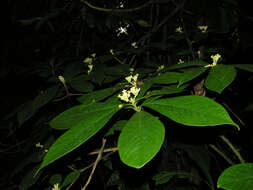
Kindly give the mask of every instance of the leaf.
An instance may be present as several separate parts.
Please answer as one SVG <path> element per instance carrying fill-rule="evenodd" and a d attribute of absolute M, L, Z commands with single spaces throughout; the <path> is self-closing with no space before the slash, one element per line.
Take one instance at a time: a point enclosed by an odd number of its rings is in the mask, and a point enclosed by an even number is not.
<path fill-rule="evenodd" d="M 183 150 L 189 155 L 189 158 L 193 160 L 199 167 L 202 171 L 203 173 L 206 177 L 210 186 L 210 187 L 215 188 L 212 186 L 214 186 L 212 178 L 210 172 L 211 161 L 209 156 L 208 151 L 205 146 L 197 145 L 184 144 L 180 143 L 175 143 L 174 146 Z"/>
<path fill-rule="evenodd" d="M 150 93 L 146 95 L 148 97 L 156 95 L 162 95 L 173 94 L 183 92 L 188 85 L 186 85 L 178 87 L 178 85 L 173 85 L 169 86 L 167 88 L 167 86 L 162 88 L 161 90 L 154 90 L 150 92 Z"/>
<path fill-rule="evenodd" d="M 162 74 L 161 74 L 157 76 L 152 79 L 153 82 L 159 84 L 166 84 L 177 83 L 181 76 L 181 73 L 175 72 L 167 72 Z"/>
<path fill-rule="evenodd" d="M 41 165 L 39 170 L 40 170 L 51 163 L 69 153 L 78 147 L 85 142 L 100 130 L 110 119 L 118 110 L 118 105 L 107 105 L 102 103 L 98 103 L 97 108 L 91 107 L 94 109 L 88 109 L 90 110 L 85 109 L 85 113 L 82 118 L 79 118 L 79 120 L 73 124 L 72 128 L 70 129 L 58 138 L 50 148 L 43 161 Z"/>
<path fill-rule="evenodd" d="M 206 68 L 202 67 L 197 67 L 199 68 L 193 68 L 185 69 L 185 71 L 181 74 L 182 76 L 180 77 L 178 86 L 180 86 L 185 83 L 195 78 L 200 75 L 206 71 Z"/>
<path fill-rule="evenodd" d="M 165 134 L 165 130 L 163 125 L 160 121 L 150 114 L 146 112 L 142 111 L 141 112 L 137 112 L 132 116 L 128 122 L 124 127 L 119 137 L 118 141 L 119 155 L 122 162 L 129 166 L 136 168 L 140 168 L 144 166 L 148 162 L 157 154 L 161 147 L 164 139 Z"/>
<path fill-rule="evenodd" d="M 66 187 L 64 186 L 68 185 L 72 183 L 79 177 L 80 173 L 78 170 L 76 170 L 72 172 L 67 175 L 64 180 L 61 186 L 61 188 Z"/>
<path fill-rule="evenodd" d="M 33 109 L 35 113 L 39 108 L 40 108 L 51 101 L 56 96 L 59 89 L 59 86 L 58 85 L 47 89 L 46 90 L 41 92 L 33 101 Z"/>
<path fill-rule="evenodd" d="M 100 90 L 95 91 L 88 94 L 86 94 L 77 99 L 80 102 L 85 105 L 87 105 L 104 99 L 108 97 L 117 91 L 121 88 L 123 87 L 121 85 L 117 85 L 117 86 L 110 88 L 108 88 Z"/>
<path fill-rule="evenodd" d="M 205 62 L 201 60 L 192 60 L 194 61 L 185 62 L 180 64 L 176 64 L 169 67 L 168 66 L 168 70 L 182 69 L 183 68 L 197 66 L 202 67 L 208 64 L 208 63 Z"/>
<path fill-rule="evenodd" d="M 18 108 L 17 117 L 18 122 L 20 126 L 26 121 L 31 118 L 34 114 L 33 103 L 32 99 L 31 101 L 28 101 L 26 102 Z"/>
<path fill-rule="evenodd" d="M 218 188 L 222 188 L 228 190 L 248 190 L 253 189 L 253 163 L 247 163 L 245 164 L 237 164 L 232 166 L 228 168 L 220 175 L 218 179 L 217 186 Z"/>
<path fill-rule="evenodd" d="M 36 171 L 38 170 L 39 166 L 40 165 L 36 165 L 36 166 L 32 168 L 29 172 L 27 172 L 25 176 L 22 177 L 22 180 L 20 184 L 19 185 L 19 190 L 26 190 L 30 188 L 28 187 L 30 187 L 37 182 L 40 177 L 40 176 L 42 173 L 40 172 L 34 177 Z"/>
<path fill-rule="evenodd" d="M 251 64 L 235 64 L 230 66 L 233 66 L 239 69 L 245 70 L 251 72 L 253 72 L 253 65 Z"/>
<path fill-rule="evenodd" d="M 94 87 L 91 83 L 87 81 L 87 76 L 85 75 L 81 75 L 77 77 L 76 77 L 72 80 L 70 82 L 71 87 L 78 91 L 83 92 L 90 92 L 92 91 Z"/>
<path fill-rule="evenodd" d="M 160 172 L 154 176 L 153 175 L 152 180 L 154 180 L 156 185 L 158 185 L 166 183 L 176 175 L 176 173 L 168 171 L 162 171 Z"/>
<path fill-rule="evenodd" d="M 50 177 L 49 182 L 51 185 L 57 184 L 61 184 L 62 180 L 62 178 L 61 174 L 54 174 L 54 175 Z"/>
<path fill-rule="evenodd" d="M 105 135 L 106 136 L 113 135 L 114 133 L 114 131 L 121 131 L 125 125 L 128 121 L 129 120 L 122 120 L 118 121 L 109 129 Z"/>
<path fill-rule="evenodd" d="M 228 86 L 232 83 L 236 76 L 236 70 L 234 67 L 226 65 L 219 64 L 211 68 L 210 73 L 209 73 L 205 82 L 205 86 L 210 90 L 220 93 Z"/>
<path fill-rule="evenodd" d="M 225 124 L 230 124 L 236 126 L 239 130 L 239 126 L 232 121 L 229 115 L 224 108 L 213 100 L 209 98 L 200 96 L 188 95 L 190 96 L 183 96 L 172 98 L 165 99 L 161 99 L 149 102 L 144 102 L 143 105 L 155 110 L 158 112 L 179 123 L 190 126 L 213 126 Z"/>

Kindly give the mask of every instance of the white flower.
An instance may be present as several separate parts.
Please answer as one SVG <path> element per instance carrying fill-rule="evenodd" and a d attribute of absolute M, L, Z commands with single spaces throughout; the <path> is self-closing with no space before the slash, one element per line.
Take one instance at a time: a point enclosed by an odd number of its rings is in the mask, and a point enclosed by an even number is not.
<path fill-rule="evenodd" d="M 39 141 L 35 146 L 38 148 L 43 148 L 43 144 L 42 146 L 40 143 Z"/>
<path fill-rule="evenodd" d="M 130 92 L 134 95 L 135 98 L 139 93 L 140 91 L 140 88 L 138 88 L 134 86 L 130 88 Z"/>
<path fill-rule="evenodd" d="M 180 26 L 176 28 L 175 31 L 175 32 L 180 33 L 184 32 L 182 30 L 184 29 Z"/>
<path fill-rule="evenodd" d="M 199 26 L 198 28 L 200 29 L 202 33 L 205 33 L 207 30 L 208 26 Z"/>
<path fill-rule="evenodd" d="M 90 74 L 91 70 L 92 72 L 93 66 L 94 65 L 90 64 L 88 65 L 89 71 L 88 69 L 88 74 Z"/>
<path fill-rule="evenodd" d="M 56 185 L 55 183 L 52 189 L 53 190 L 60 190 L 59 184 L 57 183 Z"/>
<path fill-rule="evenodd" d="M 212 67 L 216 66 L 216 65 L 218 61 L 221 57 L 221 55 L 219 54 L 215 54 L 217 55 L 212 55 L 211 57 L 213 61 L 213 63 L 211 64 L 206 65 L 205 67 Z"/>
<path fill-rule="evenodd" d="M 123 88 L 122 94 L 119 94 L 118 97 L 122 100 L 126 102 L 129 102 L 129 97 L 130 99 L 131 93 L 130 95 L 131 92 L 124 89 Z"/>
<path fill-rule="evenodd" d="M 119 35 L 124 34 L 128 35 L 128 34 L 127 30 L 128 26 L 125 27 L 121 26 L 116 30 L 118 32 L 117 36 L 121 36 Z"/>
<path fill-rule="evenodd" d="M 128 81 L 128 82 L 134 86 L 136 86 L 136 82 L 139 74 L 137 74 L 133 76 L 131 75 L 124 78 Z"/>
<path fill-rule="evenodd" d="M 221 55 L 220 54 L 216 54 L 216 55 L 213 56 L 212 54 L 211 58 L 213 59 L 213 65 L 216 65 L 218 61 L 221 57 Z"/>
<path fill-rule="evenodd" d="M 119 107 L 118 108 L 120 109 L 124 106 L 121 104 L 117 106 Z"/>
<path fill-rule="evenodd" d="M 181 59 L 179 59 L 178 64 L 181 64 L 185 62 Z"/>
<path fill-rule="evenodd" d="M 156 71 L 158 72 L 164 69 L 165 68 L 164 65 L 160 65 L 157 69 Z"/>
<path fill-rule="evenodd" d="M 93 62 L 93 58 L 88 57 L 86 58 L 85 58 L 83 62 L 86 63 L 91 64 Z"/>
<path fill-rule="evenodd" d="M 65 84 L 65 80 L 63 76 L 58 76 L 58 80 L 59 79 L 61 83 Z"/>
<path fill-rule="evenodd" d="M 131 46 L 135 48 L 139 48 L 138 47 L 136 42 L 132 42 L 134 43 L 131 43 Z"/>

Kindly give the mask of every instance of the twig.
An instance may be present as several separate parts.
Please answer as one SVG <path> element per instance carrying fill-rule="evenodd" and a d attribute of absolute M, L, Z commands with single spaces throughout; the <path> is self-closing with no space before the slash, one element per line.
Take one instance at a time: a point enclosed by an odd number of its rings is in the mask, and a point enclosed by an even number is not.
<path fill-rule="evenodd" d="M 228 139 L 224 136 L 222 136 L 224 135 L 220 136 L 223 141 L 228 145 L 237 157 L 239 159 L 240 163 L 246 163 L 244 159 L 242 157 L 238 150 L 237 150 L 229 140 L 230 139 Z"/>
<path fill-rule="evenodd" d="M 138 11 L 144 8 L 153 3 L 158 2 L 160 1 L 155 0 L 151 0 L 144 4 L 134 8 L 126 9 L 118 9 L 104 8 L 95 6 L 84 0 L 82 0 L 80 1 L 88 6 L 88 7 L 98 11 L 113 13 L 126 13 Z"/>
<path fill-rule="evenodd" d="M 229 158 L 220 150 L 214 145 L 210 144 L 208 145 L 215 151 L 229 163 L 229 164 L 234 165 L 234 162 Z"/>
<path fill-rule="evenodd" d="M 224 102 L 221 103 L 232 113 L 243 126 L 245 126 L 245 124 L 236 113 L 234 113 L 232 109 Z"/>
<path fill-rule="evenodd" d="M 104 150 L 105 142 L 106 144 L 106 139 L 103 138 L 102 143 L 102 145 L 96 160 L 94 163 L 92 170 L 87 181 L 85 185 L 81 190 L 85 190 L 89 184 L 95 171 L 97 165 L 102 158 L 102 154 Z"/>
<path fill-rule="evenodd" d="M 66 95 L 60 98 L 53 100 L 53 102 L 61 101 L 62 100 L 72 96 L 81 96 L 86 94 L 79 93 L 81 94 L 77 94 L 69 93 L 69 91 Z"/>
<path fill-rule="evenodd" d="M 114 152 L 118 151 L 118 148 L 117 147 L 113 147 L 113 148 L 104 149 L 103 152 L 103 153 L 110 152 Z M 100 151 L 92 151 L 94 152 L 90 152 L 89 155 L 92 155 L 99 154 Z"/>

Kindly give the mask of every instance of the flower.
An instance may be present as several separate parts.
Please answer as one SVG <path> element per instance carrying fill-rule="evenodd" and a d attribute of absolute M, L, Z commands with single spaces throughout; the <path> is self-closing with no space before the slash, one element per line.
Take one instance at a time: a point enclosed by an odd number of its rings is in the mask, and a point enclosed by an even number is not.
<path fill-rule="evenodd" d="M 157 69 L 156 71 L 158 72 L 164 69 L 165 68 L 164 65 L 160 65 Z"/>
<path fill-rule="evenodd" d="M 43 148 L 43 144 L 42 146 L 40 143 L 39 141 L 35 146 L 38 148 Z"/>
<path fill-rule="evenodd" d="M 125 78 L 128 82 L 134 86 L 136 86 L 136 82 L 138 77 L 138 74 L 134 75 L 136 76 L 129 75 L 131 76 L 125 77 Z"/>
<path fill-rule="evenodd" d="M 202 33 L 205 33 L 207 30 L 208 26 L 199 26 L 198 28 L 200 29 Z"/>
<path fill-rule="evenodd" d="M 181 64 L 185 62 L 181 59 L 179 59 L 178 64 Z"/>
<path fill-rule="evenodd" d="M 91 72 L 93 68 L 93 64 L 88 64 L 88 69 L 89 67 L 88 74 L 90 74 L 90 72 Z"/>
<path fill-rule="evenodd" d="M 127 89 L 123 89 L 122 94 L 119 94 L 118 97 L 122 100 L 126 102 L 129 102 L 129 99 L 131 95 L 131 92 L 126 90 Z"/>
<path fill-rule="evenodd" d="M 184 29 L 180 26 L 176 28 L 175 31 L 175 32 L 180 33 L 184 32 L 182 30 Z"/>
<path fill-rule="evenodd" d="M 59 79 L 61 83 L 65 84 L 65 80 L 63 76 L 58 76 L 58 80 Z"/>
<path fill-rule="evenodd" d="M 59 184 L 57 183 L 56 185 L 55 183 L 52 189 L 53 190 L 60 190 Z"/>
<path fill-rule="evenodd" d="M 135 86 L 134 86 L 130 88 L 130 92 L 135 96 L 133 97 L 136 97 L 140 91 L 140 88 L 138 88 Z"/>
<path fill-rule="evenodd" d="M 216 66 L 218 61 L 221 57 L 221 55 L 219 54 L 215 54 L 217 55 L 212 55 L 211 57 L 213 61 L 213 63 L 211 64 L 209 64 L 203 67 L 212 67 Z"/>
<path fill-rule="evenodd" d="M 132 42 L 134 43 L 131 43 L 131 46 L 135 48 L 139 48 L 138 47 L 136 42 Z"/>
<path fill-rule="evenodd" d="M 213 65 L 216 65 L 218 61 L 221 57 L 221 55 L 220 54 L 216 54 L 216 55 L 213 56 L 212 54 L 211 58 L 213 59 Z"/>
<path fill-rule="evenodd" d="M 93 62 L 93 58 L 88 57 L 86 58 L 85 58 L 83 62 L 86 63 L 91 64 Z"/>

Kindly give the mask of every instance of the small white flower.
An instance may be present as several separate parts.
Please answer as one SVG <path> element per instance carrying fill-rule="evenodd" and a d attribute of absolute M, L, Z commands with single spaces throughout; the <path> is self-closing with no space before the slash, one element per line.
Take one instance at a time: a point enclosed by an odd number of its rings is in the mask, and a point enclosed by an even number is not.
<path fill-rule="evenodd" d="M 130 88 L 130 92 L 134 95 L 135 98 L 139 93 L 140 91 L 140 88 L 138 88 L 134 86 Z"/>
<path fill-rule="evenodd" d="M 160 65 L 156 71 L 158 72 L 164 69 L 165 68 L 164 65 Z"/>
<path fill-rule="evenodd" d="M 85 58 L 83 62 L 86 63 L 91 64 L 93 62 L 93 58 L 88 57 L 86 58 Z"/>
<path fill-rule="evenodd" d="M 92 72 L 93 66 L 94 65 L 90 64 L 88 65 L 89 71 L 88 69 L 88 74 L 90 74 L 91 70 Z"/>
<path fill-rule="evenodd" d="M 96 57 L 96 53 L 92 53 L 94 54 L 91 54 L 91 57 L 95 58 Z"/>
<path fill-rule="evenodd" d="M 119 107 L 118 108 L 120 109 L 124 106 L 121 104 L 117 106 Z"/>
<path fill-rule="evenodd" d="M 213 59 L 213 65 L 216 65 L 218 61 L 221 57 L 221 55 L 220 54 L 216 54 L 216 55 L 213 56 L 212 54 L 211 58 Z"/>
<path fill-rule="evenodd" d="M 111 49 L 109 50 L 112 55 L 114 55 L 114 53 L 113 49 Z"/>
<path fill-rule="evenodd" d="M 131 43 L 131 46 L 135 48 L 139 48 L 138 47 L 136 42 L 132 42 L 134 43 Z"/>
<path fill-rule="evenodd" d="M 184 32 L 182 30 L 184 29 L 180 26 L 176 28 L 175 31 L 175 32 L 180 33 Z"/>
<path fill-rule="evenodd" d="M 58 76 L 58 80 L 59 79 L 61 83 L 65 84 L 65 80 L 63 76 Z"/>
<path fill-rule="evenodd" d="M 181 59 L 179 59 L 178 64 L 181 64 L 185 62 Z"/>
<path fill-rule="evenodd" d="M 131 97 L 130 91 L 128 91 L 124 89 L 122 92 L 122 94 L 119 94 L 118 97 L 122 100 L 126 102 L 129 102 L 130 95 Z"/>
<path fill-rule="evenodd" d="M 124 34 L 128 35 L 128 34 L 127 30 L 128 26 L 125 27 L 121 26 L 116 30 L 118 32 L 117 36 L 121 36 L 119 35 Z"/>
<path fill-rule="evenodd" d="M 221 55 L 219 54 L 215 54 L 217 55 L 212 55 L 211 57 L 213 61 L 213 63 L 211 64 L 206 65 L 205 67 L 212 67 L 216 66 L 218 61 L 221 57 Z"/>
<path fill-rule="evenodd" d="M 56 185 L 55 183 L 52 189 L 53 190 L 60 190 L 59 184 L 57 183 Z"/>
<path fill-rule="evenodd" d="M 139 74 L 137 74 L 133 76 L 131 75 L 124 78 L 128 81 L 128 82 L 134 86 L 136 86 L 136 82 Z"/>
<path fill-rule="evenodd" d="M 39 141 L 35 146 L 38 148 L 43 148 L 43 144 L 42 146 L 40 143 Z"/>
<path fill-rule="evenodd" d="M 203 33 L 207 32 L 208 26 L 199 26 L 198 28 L 200 29 L 202 33 Z"/>

